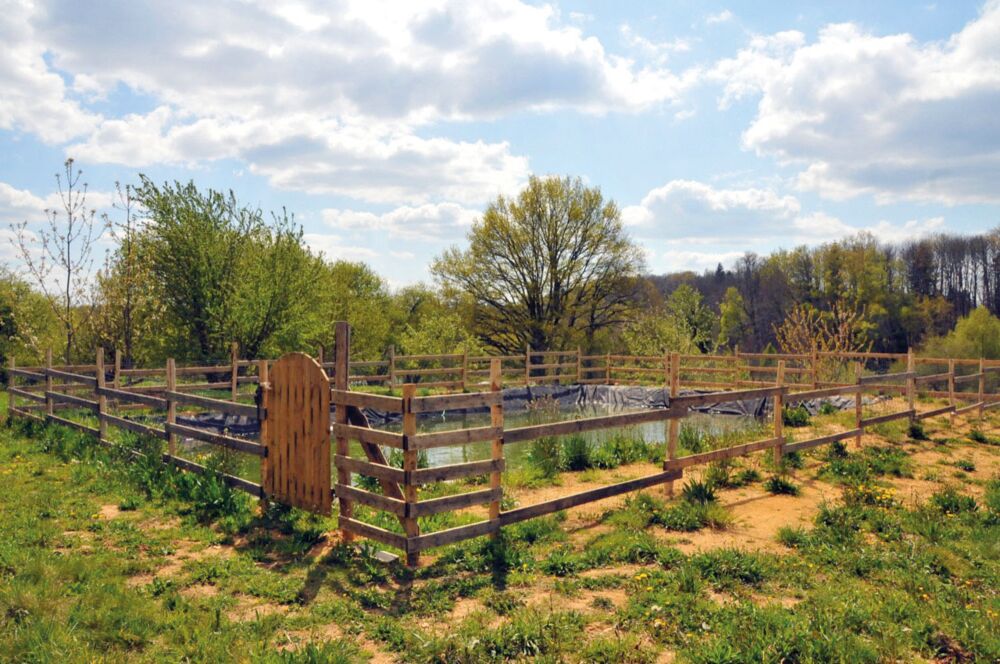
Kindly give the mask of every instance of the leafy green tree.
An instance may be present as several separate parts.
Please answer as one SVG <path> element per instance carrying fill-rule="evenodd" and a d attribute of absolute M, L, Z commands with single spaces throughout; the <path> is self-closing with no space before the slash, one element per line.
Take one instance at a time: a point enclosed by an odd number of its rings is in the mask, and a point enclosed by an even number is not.
<path fill-rule="evenodd" d="M 942 357 L 1000 359 L 1000 320 L 984 306 L 979 306 L 967 316 L 960 319 L 953 330 L 943 337 L 935 337 L 929 340 L 924 349 L 924 353 L 930 356 Z"/>
<path fill-rule="evenodd" d="M 691 340 L 702 353 L 709 352 L 714 349 L 718 325 L 718 318 L 711 309 L 702 302 L 702 294 L 695 288 L 687 284 L 682 284 L 669 296 L 666 303 L 667 311 L 681 329 L 686 329 Z"/>
<path fill-rule="evenodd" d="M 691 334 L 690 328 L 680 319 L 665 311 L 644 311 L 634 316 L 623 326 L 621 337 L 626 352 L 630 354 L 651 356 L 662 355 L 669 352 L 678 352 L 686 354 L 697 354 L 701 351 Z"/>
<path fill-rule="evenodd" d="M 140 253 L 149 266 L 170 322 L 169 331 L 175 334 L 171 350 L 181 356 L 202 361 L 218 359 L 226 355 L 230 341 L 238 342 L 244 357 L 255 358 L 271 348 L 271 341 L 280 338 L 287 345 L 299 345 L 309 329 L 310 294 L 323 263 L 303 247 L 301 230 L 287 213 L 273 214 L 271 224 L 266 223 L 261 210 L 239 204 L 232 192 L 199 191 L 192 182 L 157 185 L 144 176 L 135 198 L 146 209 L 149 219 L 140 238 Z"/>
<path fill-rule="evenodd" d="M 0 265 L 0 359 L 4 368 L 8 366 L 11 356 L 21 365 L 40 363 L 44 359 L 45 351 L 65 341 L 62 333 L 64 329 L 45 296 L 41 293 L 32 289 L 29 283 L 20 278 L 4 265 Z"/>
<path fill-rule="evenodd" d="M 738 344 L 745 334 L 749 323 L 749 319 L 746 313 L 744 300 L 742 295 L 736 287 L 728 287 L 719 306 L 720 311 L 719 322 L 719 331 L 718 346 Z"/>
<path fill-rule="evenodd" d="M 527 342 L 535 348 L 564 348 L 583 338 L 590 342 L 597 331 L 626 322 L 633 307 L 636 280 L 643 264 L 640 251 L 627 236 L 616 203 L 605 200 L 599 189 L 585 187 L 579 179 L 534 176 L 516 198 L 500 197 L 489 205 L 468 235 L 468 249 L 451 248 L 433 262 L 432 273 L 451 294 L 463 294 L 473 302 L 473 325 L 483 342 L 505 353 L 519 352 Z"/>

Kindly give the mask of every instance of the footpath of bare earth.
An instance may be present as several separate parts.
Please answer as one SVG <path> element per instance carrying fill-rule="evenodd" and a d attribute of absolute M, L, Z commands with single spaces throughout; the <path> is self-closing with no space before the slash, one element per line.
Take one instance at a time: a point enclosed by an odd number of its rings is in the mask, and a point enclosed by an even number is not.
<path fill-rule="evenodd" d="M 739 461 L 737 469 L 755 469 L 759 479 L 735 488 L 717 489 L 712 509 L 718 523 L 692 529 L 671 526 L 684 511 L 683 485 L 703 478 L 706 469 L 695 469 L 676 485 L 672 500 L 663 488 L 607 500 L 507 528 L 498 541 L 478 540 L 431 552 L 417 571 L 377 561 L 374 547 L 339 542 L 334 514 L 329 519 L 274 507 L 264 514 L 256 504 L 176 486 L 162 491 L 141 471 L 58 429 L 0 428 L 0 661 L 189 661 L 429 662 L 526 660 L 631 662 L 840 661 L 999 661 L 1000 649 L 1000 414 L 992 413 L 981 423 L 944 417 L 925 422 L 928 440 L 913 440 L 903 425 L 866 434 L 860 451 L 849 440 L 845 457 L 833 457 L 827 447 L 808 452 L 779 472 L 762 453 Z M 652 464 L 636 464 L 609 471 L 561 474 L 555 485 L 510 488 L 511 498 L 523 505 L 653 471 Z M 780 473 L 797 494 L 772 494 L 767 479 Z M 814 419 L 812 432 L 828 432 L 832 420 Z"/>

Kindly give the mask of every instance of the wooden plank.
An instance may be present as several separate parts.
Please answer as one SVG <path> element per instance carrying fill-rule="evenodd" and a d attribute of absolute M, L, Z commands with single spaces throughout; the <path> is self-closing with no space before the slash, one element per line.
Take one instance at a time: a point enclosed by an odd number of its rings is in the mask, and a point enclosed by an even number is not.
<path fill-rule="evenodd" d="M 388 412 L 401 413 L 403 401 L 401 398 L 397 397 L 369 394 L 361 392 L 334 389 L 331 394 L 333 400 L 335 404 L 342 404 L 359 408 L 369 408 Z"/>
<path fill-rule="evenodd" d="M 409 539 L 407 543 L 409 550 L 417 552 L 482 536 L 496 533 L 500 526 L 499 520 L 493 521 L 488 520 L 471 524 L 463 525 L 440 531 L 425 534 Z"/>
<path fill-rule="evenodd" d="M 498 392 L 479 392 L 475 393 L 450 395 L 441 395 L 421 397 L 414 397 L 411 404 L 414 413 L 435 412 L 442 412 L 450 410 L 484 408 L 490 407 L 502 400 L 502 394 Z"/>
<path fill-rule="evenodd" d="M 564 421 L 555 423 L 511 428 L 504 430 L 504 444 L 515 443 L 547 436 L 564 435 L 600 429 L 663 421 L 673 418 L 679 418 L 684 416 L 682 409 L 666 408 L 633 413 L 602 416 Z"/>
<path fill-rule="evenodd" d="M 405 440 L 403 434 L 347 424 L 334 423 L 333 428 L 333 432 L 336 437 L 340 437 L 357 440 L 360 442 L 391 447 L 398 449 L 403 449 Z"/>
<path fill-rule="evenodd" d="M 386 480 L 397 484 L 405 482 L 405 474 L 403 470 L 398 468 L 369 461 L 350 457 L 338 454 L 334 456 L 334 463 L 337 469 Z"/>
<path fill-rule="evenodd" d="M 386 375 L 373 374 L 373 375 L 349 375 L 349 381 L 355 383 L 382 383 L 390 381 L 390 376 Z"/>
<path fill-rule="evenodd" d="M 456 389 L 462 387 L 462 381 L 443 381 L 423 382 L 423 381 L 416 385 L 421 388 L 437 388 Z M 400 373 L 404 374 L 406 373 L 401 371 Z"/>
<path fill-rule="evenodd" d="M 333 386 L 339 393 L 348 391 L 349 384 L 348 380 L 350 356 L 350 328 L 347 322 L 340 321 L 335 324 L 335 363 L 333 375 Z M 337 428 L 348 425 L 349 407 L 337 407 L 334 413 L 334 430 L 336 454 L 340 457 L 349 457 L 349 439 Z M 353 516 L 353 503 L 345 497 L 337 495 L 340 516 L 339 523 L 342 539 L 346 542 L 352 541 L 354 532 L 350 527 L 354 521 Z M 350 484 L 352 479 L 346 467 L 337 466 L 337 484 Z"/>
<path fill-rule="evenodd" d="M 397 367 L 396 371 L 398 375 L 409 376 L 434 376 L 442 374 L 456 374 L 461 372 L 461 366 L 456 367 L 444 367 L 426 368 L 410 369 Z"/>
<path fill-rule="evenodd" d="M 21 408 L 11 407 L 9 410 L 11 414 L 21 417 L 28 418 L 44 424 L 45 418 L 34 414 L 28 411 Z"/>
<path fill-rule="evenodd" d="M 955 415 L 961 415 L 970 412 L 978 410 L 980 406 L 980 402 L 977 402 L 970 405 L 955 409 Z"/>
<path fill-rule="evenodd" d="M 259 456 L 265 456 L 267 450 L 265 446 L 249 441 L 185 425 L 166 423 L 166 432 L 185 436 L 215 445 Z"/>
<path fill-rule="evenodd" d="M 784 443 L 781 448 L 784 455 L 793 451 L 802 451 L 849 438 L 853 438 L 862 433 L 860 429 L 854 429 L 827 435 L 820 437 L 802 441 L 788 442 Z"/>
<path fill-rule="evenodd" d="M 18 397 L 41 403 L 45 403 L 46 399 L 44 395 L 13 387 L 9 387 L 8 390 L 9 394 Z"/>
<path fill-rule="evenodd" d="M 502 499 L 502 489 L 489 488 L 481 490 L 425 500 L 408 504 L 408 514 L 412 517 L 422 517 L 445 512 L 458 510 Z"/>
<path fill-rule="evenodd" d="M 978 381 L 983 374 L 979 373 L 970 374 L 955 376 L 954 380 L 956 384 L 957 383 L 962 383 L 972 381 Z"/>
<path fill-rule="evenodd" d="M 159 409 L 166 409 L 168 404 L 167 400 L 162 398 L 141 394 L 126 390 L 103 387 L 98 387 L 97 394 L 121 401 L 126 401 L 143 405 Z"/>
<path fill-rule="evenodd" d="M 334 491 L 337 496 L 343 497 L 355 502 L 403 517 L 406 513 L 407 503 L 401 500 L 391 498 L 364 490 L 351 486 L 337 483 L 334 487 Z"/>
<path fill-rule="evenodd" d="M 163 394 L 176 402 L 200 406 L 204 408 L 215 410 L 229 414 L 240 415 L 255 419 L 257 418 L 257 409 L 255 405 L 244 404 L 174 391 L 166 390 Z"/>
<path fill-rule="evenodd" d="M 501 458 L 425 468 L 421 468 L 411 472 L 409 480 L 412 484 L 423 485 L 438 482 L 471 477 L 493 473 L 499 473 L 505 470 L 505 460 Z M 401 475 L 403 471 L 399 471 Z M 396 481 L 404 481 L 400 479 Z"/>
<path fill-rule="evenodd" d="M 96 378 L 68 372 L 54 369 L 46 369 L 46 374 L 53 378 L 56 378 L 73 383 L 77 383 L 94 387 L 96 387 Z"/>
<path fill-rule="evenodd" d="M 407 539 L 405 536 L 395 533 L 379 527 L 368 524 L 350 517 L 340 516 L 338 523 L 340 529 L 402 550 L 406 551 Z"/>
<path fill-rule="evenodd" d="M 950 405 L 947 406 L 922 412 L 917 412 L 915 416 L 916 419 L 924 419 L 934 417 L 939 415 L 951 413 L 954 409 L 954 406 Z"/>
<path fill-rule="evenodd" d="M 786 403 L 791 404 L 800 403 L 803 401 L 827 397 L 849 395 L 853 397 L 856 393 L 857 389 L 855 385 L 845 385 L 847 386 L 826 388 L 797 392 L 789 393 L 785 399 Z"/>
<path fill-rule="evenodd" d="M 24 369 L 9 369 L 8 373 L 15 376 L 37 381 L 44 380 L 45 374 L 42 372 L 29 371 Z"/>
<path fill-rule="evenodd" d="M 626 493 L 643 489 L 670 481 L 679 479 L 683 474 L 678 470 L 667 470 L 643 477 L 580 492 L 544 502 L 507 511 L 500 514 L 500 525 L 508 525 L 529 519 Z"/>
<path fill-rule="evenodd" d="M 256 497 L 264 497 L 264 493 L 263 489 L 260 485 L 245 479 L 224 473 L 214 473 L 228 486 L 242 490 Z M 163 460 L 173 464 L 182 469 L 201 474 L 211 474 L 210 470 L 202 465 L 184 458 L 164 453 Z"/>
<path fill-rule="evenodd" d="M 787 387 L 772 387 L 764 388 L 718 392 L 704 394 L 679 396 L 671 401 L 671 405 L 688 408 L 716 403 L 726 403 L 740 400 L 770 397 L 788 391 Z"/>
<path fill-rule="evenodd" d="M 349 364 L 350 368 L 384 368 L 389 366 L 389 361 L 351 361 Z"/>
<path fill-rule="evenodd" d="M 461 429 L 439 432 L 421 434 L 411 437 L 407 436 L 403 442 L 403 449 L 410 449 L 419 450 L 458 445 L 463 445 L 503 437 L 504 431 L 501 427 L 482 427 Z"/>
<path fill-rule="evenodd" d="M 680 470 L 691 466 L 709 463 L 713 461 L 738 457 L 758 451 L 781 446 L 784 441 L 784 437 L 774 437 L 739 445 L 681 457 L 664 462 L 664 470 Z"/>
<path fill-rule="evenodd" d="M 462 359 L 463 355 L 459 354 L 426 354 L 404 355 L 396 355 L 395 359 L 397 363 L 411 361 L 452 361 Z M 407 370 L 397 367 L 397 372 L 403 373 Z"/>
<path fill-rule="evenodd" d="M 53 415 L 48 415 L 47 419 L 52 422 L 78 430 L 85 433 L 91 434 L 95 436 L 99 436 L 99 430 L 68 419 L 63 418 Z"/>
<path fill-rule="evenodd" d="M 404 436 L 404 447 L 410 447 L 406 443 L 406 438 L 415 437 L 417 429 L 416 416 L 413 412 L 412 401 L 416 392 L 416 386 L 411 383 L 407 383 L 402 386 L 402 396 L 404 400 L 402 423 Z M 403 485 L 404 498 L 407 505 L 407 514 L 404 518 L 402 524 L 408 540 L 419 536 L 420 532 L 418 520 L 412 515 L 412 510 L 418 499 L 418 490 L 416 485 L 407 483 Z M 418 468 L 418 451 L 414 449 L 403 449 L 403 470 L 409 475 Z M 419 553 L 407 547 L 406 564 L 412 567 L 419 564 Z"/>
<path fill-rule="evenodd" d="M 98 403 L 81 397 L 65 393 L 55 392 L 46 392 L 45 396 L 53 401 L 57 403 L 65 403 L 82 408 L 88 409 L 94 411 L 98 411 Z"/>
<path fill-rule="evenodd" d="M 162 439 L 168 439 L 168 432 L 131 420 L 107 413 L 100 414 L 100 419 L 114 426 L 134 432 Z"/>
<path fill-rule="evenodd" d="M 883 423 L 905 418 L 908 419 L 912 417 L 916 412 L 912 410 L 904 410 L 874 417 L 862 419 L 861 424 L 862 427 Z"/>
<path fill-rule="evenodd" d="M 900 373 L 884 374 L 879 374 L 868 376 L 863 376 L 861 379 L 861 385 L 868 385 L 877 384 L 881 381 L 892 380 L 906 380 L 917 377 L 915 372 L 898 372 Z"/>

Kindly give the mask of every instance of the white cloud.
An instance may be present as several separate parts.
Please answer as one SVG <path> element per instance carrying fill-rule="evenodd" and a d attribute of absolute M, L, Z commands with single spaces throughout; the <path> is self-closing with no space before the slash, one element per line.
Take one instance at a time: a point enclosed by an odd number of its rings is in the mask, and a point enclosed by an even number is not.
<path fill-rule="evenodd" d="M 716 24 L 731 21 L 735 16 L 731 10 L 727 9 L 724 9 L 716 13 L 712 14 L 706 17 L 705 22 L 708 24 Z"/>
<path fill-rule="evenodd" d="M 428 204 L 415 207 L 405 206 L 380 214 L 363 211 L 332 209 L 323 210 L 322 214 L 324 221 L 337 231 L 360 231 L 368 233 L 384 233 L 393 238 L 404 238 L 414 240 L 458 240 L 468 231 L 479 212 L 452 203 Z"/>
<path fill-rule="evenodd" d="M 868 232 L 885 242 L 898 242 L 944 231 L 944 218 L 939 217 L 895 223 L 883 219 L 871 224 L 851 224 L 822 211 L 804 212 L 798 198 L 767 188 L 719 189 L 703 182 L 675 180 L 649 192 L 638 205 L 625 207 L 622 215 L 634 236 L 649 249 L 651 265 L 663 264 L 663 256 L 688 269 L 711 267 L 740 255 L 748 248 L 755 247 L 765 250 L 802 244 L 813 245 L 854 236 L 861 232 Z M 658 250 L 662 245 L 670 248 L 665 253 Z"/>
<path fill-rule="evenodd" d="M 315 252 L 321 253 L 329 260 L 345 260 L 354 262 L 363 261 L 378 257 L 379 253 L 369 248 L 349 244 L 344 242 L 342 238 L 336 235 L 316 233 L 304 233 L 303 238 L 305 243 Z"/>
<path fill-rule="evenodd" d="M 607 52 L 600 40 L 583 32 L 576 16 L 565 24 L 551 5 L 534 6 L 517 1 L 402 3 L 347 0 L 335 7 L 323 2 L 248 2 L 237 5 L 187 2 L 109 3 L 86 6 L 70 0 L 52 0 L 38 11 L 19 3 L 0 33 L 17 37 L 12 57 L 0 56 L 0 83 L 6 83 L 0 106 L 0 126 L 38 134 L 55 142 L 82 136 L 68 150 L 89 161 L 131 165 L 174 164 L 189 166 L 216 159 L 239 158 L 277 187 L 317 193 L 336 193 L 367 201 L 412 204 L 448 199 L 466 203 L 484 201 L 500 191 L 519 186 L 528 173 L 527 160 L 502 142 L 460 141 L 429 136 L 419 129 L 439 122 L 490 119 L 515 112 L 569 108 L 585 113 L 632 112 L 675 100 L 695 79 Z M 157 102 L 155 110 L 116 118 L 87 114 L 69 99 L 58 68 L 71 82 L 74 93 L 97 100 L 120 84 Z M 126 24 L 110 38 L 94 38 Z"/>
<path fill-rule="evenodd" d="M 668 41 L 654 41 L 640 35 L 628 24 L 621 24 L 619 31 L 626 44 L 640 54 L 647 60 L 661 65 L 666 63 L 671 55 L 690 51 L 692 46 L 692 39 L 679 37 Z"/>
<path fill-rule="evenodd" d="M 1000 201 L 1000 98 L 1000 0 L 990 0 L 977 18 L 943 42 L 920 43 L 908 34 L 876 36 L 851 23 L 823 27 L 816 41 L 807 44 L 801 32 L 787 32 L 755 39 L 734 58 L 720 62 L 710 76 L 724 82 L 722 106 L 748 95 L 759 95 L 757 114 L 743 136 L 744 145 L 760 154 L 776 157 L 780 162 L 802 166 L 797 186 L 837 200 L 869 193 L 882 203 L 903 199 L 951 204 Z"/>

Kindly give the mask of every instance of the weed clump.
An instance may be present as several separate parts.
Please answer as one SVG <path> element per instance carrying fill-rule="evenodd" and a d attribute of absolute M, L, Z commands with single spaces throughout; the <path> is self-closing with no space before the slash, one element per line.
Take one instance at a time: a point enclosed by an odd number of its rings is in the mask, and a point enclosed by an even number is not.
<path fill-rule="evenodd" d="M 799 487 L 785 477 L 780 475 L 773 475 L 764 482 L 764 488 L 771 493 L 777 495 L 790 495 L 795 496 L 799 494 Z"/>

